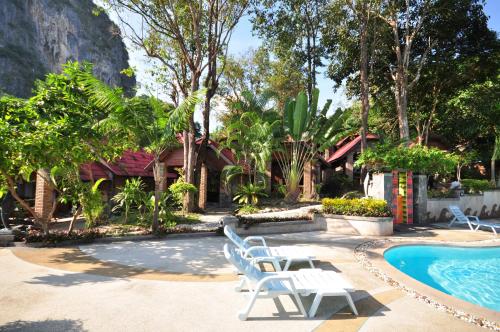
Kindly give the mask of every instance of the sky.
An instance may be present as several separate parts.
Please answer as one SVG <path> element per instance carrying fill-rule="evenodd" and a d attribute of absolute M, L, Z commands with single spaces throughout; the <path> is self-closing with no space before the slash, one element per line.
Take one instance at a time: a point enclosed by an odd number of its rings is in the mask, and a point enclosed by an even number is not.
<path fill-rule="evenodd" d="M 164 97 L 151 78 L 151 65 L 145 54 L 140 50 L 135 49 L 128 40 L 125 40 L 129 53 L 130 58 L 129 63 L 136 71 L 136 78 L 140 86 L 139 93 L 147 92 L 161 98 Z M 237 56 L 247 53 L 249 49 L 258 47 L 261 43 L 260 39 L 252 34 L 252 25 L 249 20 L 249 16 L 244 16 L 236 27 L 229 45 L 228 53 L 232 55 Z M 350 102 L 347 98 L 342 88 L 334 91 L 332 81 L 325 77 L 323 68 L 318 75 L 317 80 L 318 87 L 320 91 L 320 97 L 319 104 L 323 105 L 327 99 L 332 99 L 332 110 L 349 106 Z M 488 24 L 491 29 L 500 33 L 500 0 L 487 0 L 485 6 L 485 11 L 489 18 Z M 216 119 L 215 114 L 211 115 L 211 129 L 218 126 Z M 195 121 L 202 122 L 201 111 L 198 110 L 195 114 Z M 137 18 L 131 17 L 127 21 L 137 24 L 140 22 Z M 117 16 L 113 13 L 110 13 L 110 18 L 118 24 Z M 101 0 L 94 0 L 97 4 L 101 4 Z"/>

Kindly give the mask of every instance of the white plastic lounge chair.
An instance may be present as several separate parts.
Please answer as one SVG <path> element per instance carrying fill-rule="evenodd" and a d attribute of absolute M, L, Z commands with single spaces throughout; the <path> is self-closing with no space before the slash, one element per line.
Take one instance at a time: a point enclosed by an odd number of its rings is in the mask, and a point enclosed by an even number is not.
<path fill-rule="evenodd" d="M 235 247 L 225 243 L 224 248 L 225 256 L 243 275 L 240 285 L 235 290 L 240 291 L 244 285 L 249 291 L 250 300 L 245 309 L 239 312 L 238 316 L 240 320 L 246 320 L 255 302 L 259 298 L 275 298 L 281 295 L 290 295 L 294 297 L 297 306 L 301 313 L 306 317 L 314 317 L 321 301 L 324 296 L 341 296 L 345 297 L 354 314 L 358 315 L 355 305 L 349 293 L 355 290 L 350 284 L 334 271 L 324 271 L 320 269 L 302 269 L 298 271 L 278 272 L 262 272 L 237 252 Z M 307 296 L 313 293 L 316 294 L 308 314 L 305 310 L 300 295 Z"/>
<path fill-rule="evenodd" d="M 497 235 L 496 228 L 500 228 L 500 224 L 496 223 L 490 223 L 482 221 L 476 216 L 470 215 L 465 215 L 458 206 L 454 205 L 450 205 L 449 208 L 450 212 L 454 215 L 454 217 L 449 224 L 449 227 L 456 223 L 459 224 L 467 224 L 471 230 L 476 231 L 481 227 L 490 228 L 495 235 Z"/>
<path fill-rule="evenodd" d="M 264 238 L 260 236 L 250 236 L 243 239 L 235 233 L 234 229 L 227 225 L 224 228 L 224 233 L 239 249 L 243 257 L 251 259 L 254 264 L 263 261 L 267 261 L 272 263 L 276 271 L 281 271 L 280 261 L 285 261 L 285 265 L 282 271 L 287 271 L 293 262 L 308 262 L 311 268 L 315 268 L 313 261 L 315 258 L 314 254 L 307 249 L 293 246 L 268 247 Z M 258 246 L 252 246 L 249 242 L 251 241 L 260 241 L 262 245 Z"/>

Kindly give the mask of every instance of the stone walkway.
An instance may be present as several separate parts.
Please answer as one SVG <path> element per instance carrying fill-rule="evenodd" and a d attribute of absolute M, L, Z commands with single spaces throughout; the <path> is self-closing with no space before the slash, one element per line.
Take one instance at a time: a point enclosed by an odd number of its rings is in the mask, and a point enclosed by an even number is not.
<path fill-rule="evenodd" d="M 234 291 L 237 277 L 222 256 L 221 248 L 226 241 L 224 237 L 204 237 L 157 241 L 125 242 L 66 248 L 42 249 L 18 248 L 0 249 L 0 305 L 2 309 L 0 316 L 0 331 L 247 331 L 479 331 L 484 330 L 431 307 L 386 284 L 362 267 L 354 256 L 354 249 L 369 238 L 335 235 L 324 232 L 313 232 L 268 236 L 269 245 L 302 245 L 313 249 L 319 259 L 318 267 L 339 272 L 359 290 L 353 296 L 360 314 L 357 318 L 351 314 L 342 298 L 324 298 L 314 319 L 303 319 L 289 297 L 284 296 L 277 300 L 258 300 L 248 321 L 237 320 L 237 311 L 243 308 L 247 301 L 243 294 Z M 400 239 L 426 239 L 434 241 L 471 241 L 492 240 L 492 233 L 452 230 L 422 229 L 397 235 Z M 311 305 L 312 296 L 304 298 L 306 308 Z"/>

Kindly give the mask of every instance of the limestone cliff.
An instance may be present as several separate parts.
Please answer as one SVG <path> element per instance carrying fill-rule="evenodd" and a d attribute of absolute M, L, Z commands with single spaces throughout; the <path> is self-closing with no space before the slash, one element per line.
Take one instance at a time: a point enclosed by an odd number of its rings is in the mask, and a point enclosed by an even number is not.
<path fill-rule="evenodd" d="M 105 13 L 94 15 L 93 11 L 96 7 L 91 0 L 0 0 L 0 93 L 6 93 L 21 97 L 28 97 L 31 93 L 35 79 L 43 78 L 47 72 L 60 72 L 62 64 L 69 60 L 88 61 L 94 64 L 94 74 L 110 85 L 124 87 L 126 91 L 131 92 L 136 80 L 120 74 L 121 70 L 128 67 L 128 54 L 119 33 L 118 27 L 112 23 Z"/>

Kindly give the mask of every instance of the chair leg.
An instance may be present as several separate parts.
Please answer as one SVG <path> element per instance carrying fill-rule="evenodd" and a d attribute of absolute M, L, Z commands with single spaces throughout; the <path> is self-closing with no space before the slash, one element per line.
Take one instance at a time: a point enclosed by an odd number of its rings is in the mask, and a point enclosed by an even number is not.
<path fill-rule="evenodd" d="M 319 293 L 317 293 L 314 299 L 310 309 L 309 312 L 309 317 L 312 318 L 314 317 L 321 301 L 323 296 L 323 294 Z"/>
<path fill-rule="evenodd" d="M 243 288 L 246 284 L 246 277 L 245 279 L 244 277 L 240 279 L 240 281 L 239 285 L 235 287 L 235 289 L 237 292 L 241 292 Z"/>
<path fill-rule="evenodd" d="M 297 306 L 300 311 L 305 318 L 307 318 L 308 317 L 307 312 L 306 312 L 302 302 L 299 295 L 296 293 L 293 294 L 293 295 L 296 301 Z"/>
<path fill-rule="evenodd" d="M 288 258 L 286 261 L 286 263 L 283 269 L 283 271 L 288 271 L 289 268 L 293 260 L 292 258 Z"/>
<path fill-rule="evenodd" d="M 246 320 L 258 296 L 259 292 L 259 290 L 255 290 L 257 291 L 254 291 L 250 299 L 250 301 L 247 305 L 246 308 L 238 313 L 238 318 L 241 320 Z"/>
<path fill-rule="evenodd" d="M 311 258 L 309 258 L 309 264 L 312 269 L 315 269 L 315 267 Z"/>
<path fill-rule="evenodd" d="M 346 298 L 348 303 L 352 310 L 355 315 L 358 316 L 358 312 L 352 299 L 350 295 L 351 294 L 346 294 Z"/>

